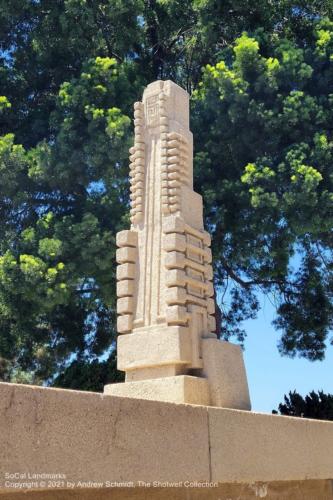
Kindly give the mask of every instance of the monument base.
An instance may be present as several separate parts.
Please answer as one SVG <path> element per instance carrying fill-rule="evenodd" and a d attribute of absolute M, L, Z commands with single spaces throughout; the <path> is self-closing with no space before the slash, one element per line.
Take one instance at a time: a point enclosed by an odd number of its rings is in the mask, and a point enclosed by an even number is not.
<path fill-rule="evenodd" d="M 200 405 L 210 405 L 210 397 L 208 383 L 208 379 L 185 375 L 180 375 L 176 376 L 129 382 L 105 385 L 103 394 L 131 398 L 144 399 L 176 403 L 184 403 Z"/>
<path fill-rule="evenodd" d="M 144 361 L 141 368 L 136 366 L 126 371 L 126 379 L 125 383 L 110 384 L 104 387 L 104 393 L 108 395 L 177 403 L 185 403 L 246 410 L 250 410 L 251 406 L 246 374 L 242 352 L 240 346 L 213 338 L 202 338 L 201 343 L 201 357 L 203 368 L 194 370 L 186 369 L 186 364 L 160 365 L 144 367 Z M 157 335 L 130 334 L 119 338 L 124 339 L 130 348 L 127 352 L 134 352 L 133 345 L 141 352 L 147 351 L 148 342 L 152 337 L 157 345 L 159 339 Z M 179 336 L 179 331 L 187 333 L 185 329 L 175 329 L 175 333 Z M 166 343 L 165 334 L 161 342 L 162 347 Z M 177 373 L 177 366 L 181 371 Z M 145 356 L 149 358 L 149 353 Z"/>
<path fill-rule="evenodd" d="M 207 378 L 210 390 L 210 405 L 220 407 L 237 409 L 242 410 L 251 410 L 251 405 L 246 373 L 241 346 L 232 343 L 215 339 L 208 338 L 202 340 L 202 346 L 203 366 L 202 375 Z"/>

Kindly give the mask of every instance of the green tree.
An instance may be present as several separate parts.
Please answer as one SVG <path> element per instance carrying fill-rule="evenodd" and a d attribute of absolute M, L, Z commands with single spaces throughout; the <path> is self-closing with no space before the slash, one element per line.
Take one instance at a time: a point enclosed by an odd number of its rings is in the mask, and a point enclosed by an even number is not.
<path fill-rule="evenodd" d="M 216 284 L 223 311 L 223 337 L 236 336 L 242 342 L 244 338 L 241 321 L 257 314 L 259 294 L 265 293 L 277 302 L 276 327 L 282 329 L 281 353 L 291 355 L 300 354 L 311 359 L 322 359 L 332 321 L 332 141 L 330 104 L 332 99 L 332 5 L 330 1 L 246 0 L 219 2 L 211 0 L 17 0 L 0 2 L 0 215 L 3 222 L 0 228 L 0 377 L 5 380 L 54 383 L 68 387 L 94 389 L 119 376 L 106 366 L 115 367 L 115 233 L 128 225 L 128 150 L 132 134 L 132 103 L 140 97 L 144 86 L 155 78 L 172 79 L 192 93 L 192 126 L 195 142 L 195 181 L 206 202 L 206 221 L 213 234 Z"/>
<path fill-rule="evenodd" d="M 333 420 L 333 394 L 326 394 L 322 391 L 317 391 L 319 392 L 312 391 L 303 398 L 300 394 L 294 391 L 284 396 L 284 403 L 280 403 L 278 408 L 281 415 L 327 420 Z M 273 410 L 273 414 L 278 414 L 278 411 Z"/>
<path fill-rule="evenodd" d="M 332 237 L 333 211 L 331 106 L 333 69 L 332 62 L 332 22 L 323 22 L 316 26 L 311 45 L 301 48 L 294 43 L 285 39 L 272 40 L 268 58 L 260 50 L 260 36 L 256 39 L 245 34 L 238 38 L 230 54 L 230 64 L 223 61 L 205 68 L 202 82 L 194 93 L 193 118 L 196 135 L 196 181 L 205 195 L 206 219 L 213 235 L 216 281 L 226 299 L 222 305 L 224 309 L 223 333 L 227 337 L 235 335 L 242 341 L 245 333 L 238 325 L 243 318 L 252 317 L 258 308 L 258 292 L 271 296 L 277 308 L 276 327 L 283 331 L 279 348 L 283 354 L 293 355 L 298 354 L 312 360 L 323 358 L 333 318 L 332 299 Z"/>
<path fill-rule="evenodd" d="M 3 178 L 1 216 L 6 222 L 2 229 L 0 267 L 0 345 L 4 378 L 17 380 L 28 371 L 33 382 L 40 382 L 59 372 L 74 355 L 80 363 L 105 354 L 114 339 L 115 235 L 118 229 L 127 223 L 126 203 L 127 197 L 126 181 L 130 118 L 115 106 L 121 93 L 125 102 L 131 103 L 135 97 L 131 80 L 131 69 L 124 65 L 120 67 L 114 59 L 98 57 L 87 62 L 78 78 L 62 84 L 51 120 L 53 140 L 39 142 L 36 147 L 27 150 L 15 144 L 13 134 L 8 134 L 0 141 L 0 170 Z"/>

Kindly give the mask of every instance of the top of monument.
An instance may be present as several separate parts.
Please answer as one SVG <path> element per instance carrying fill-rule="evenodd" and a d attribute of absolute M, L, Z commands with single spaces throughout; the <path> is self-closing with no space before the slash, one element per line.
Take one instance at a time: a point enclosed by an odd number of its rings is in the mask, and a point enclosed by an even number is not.
<path fill-rule="evenodd" d="M 142 100 L 146 109 L 146 116 L 149 112 L 153 116 L 160 115 L 158 110 L 164 98 L 163 108 L 165 109 L 166 115 L 169 119 L 180 123 L 185 129 L 189 129 L 189 94 L 181 87 L 172 81 L 170 80 L 157 80 L 157 81 L 150 83 L 145 89 L 143 93 L 143 98 Z"/>
<path fill-rule="evenodd" d="M 188 94 L 186 90 L 181 87 L 171 80 L 157 80 L 153 82 L 152 82 L 144 89 L 143 96 L 148 93 L 154 93 L 163 90 L 168 93 L 169 92 L 173 92 L 171 91 L 182 93 L 183 95 L 188 97 Z"/>

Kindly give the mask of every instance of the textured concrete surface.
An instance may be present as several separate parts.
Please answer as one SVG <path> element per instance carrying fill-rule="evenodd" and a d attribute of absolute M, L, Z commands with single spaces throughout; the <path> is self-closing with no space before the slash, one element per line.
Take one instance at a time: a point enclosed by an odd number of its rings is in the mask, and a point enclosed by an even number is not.
<path fill-rule="evenodd" d="M 203 373 L 207 378 L 210 390 L 211 405 L 220 407 L 247 410 L 251 410 L 251 404 L 242 350 L 240 346 L 227 342 L 214 339 L 202 339 L 203 362 L 204 366 Z"/>
<path fill-rule="evenodd" d="M 161 401 L 177 403 L 184 403 L 200 405 L 204 404 L 209 406 L 210 402 L 209 388 L 207 379 L 185 375 L 180 375 L 176 376 L 154 379 L 106 385 L 103 392 L 108 395 L 143 399 L 156 400 L 156 395 L 158 395 L 158 400 Z"/>
<path fill-rule="evenodd" d="M 289 480 L 306 479 L 324 479 L 333 478 L 333 422 L 286 417 L 233 410 L 208 408 L 212 480 L 218 481 L 222 478 L 227 481 L 239 481 L 246 482 L 254 480 L 271 481 L 282 479 Z"/>
<path fill-rule="evenodd" d="M 73 488 L 81 487 L 78 482 L 99 482 L 102 489 L 107 481 L 130 482 L 182 482 L 189 481 L 227 483 L 242 483 L 245 490 L 255 483 L 264 481 L 266 485 L 258 492 L 266 492 L 267 482 L 286 481 L 324 480 L 333 478 L 333 423 L 252 413 L 245 411 L 123 398 L 98 394 L 0 383 L 0 490 L 7 487 L 7 494 L 13 492 L 14 486 L 6 485 L 6 481 L 22 483 L 20 479 L 6 479 L 6 474 L 63 474 Z M 316 483 L 322 492 L 330 483 Z M 214 495 L 215 488 L 203 488 L 210 495 Z M 318 495 L 313 500 L 324 498 Z M 63 487 L 61 480 L 57 487 Z"/>
<path fill-rule="evenodd" d="M 93 490 L 82 489 L 78 491 L 68 491 L 63 490 L 53 491 L 18 492 L 13 494 L 0 493 L 0 499 L 17 500 L 139 500 L 256 500 L 260 499 L 271 500 L 333 500 L 333 488 L 331 480 L 306 480 L 304 481 L 293 481 L 245 484 L 225 483 L 209 488 L 175 487 L 164 487 L 118 488 Z"/>
<path fill-rule="evenodd" d="M 176 405 L 107 396 L 100 394 L 32 387 L 12 384 L 0 384 L 0 484 L 4 484 L 5 473 L 23 472 L 64 474 L 69 481 L 119 481 L 188 480 L 209 478 L 209 463 L 208 416 L 205 408 L 182 405 Z"/>
<path fill-rule="evenodd" d="M 162 366 L 162 370 L 165 365 L 178 366 L 189 364 L 191 360 L 191 341 L 187 329 L 179 326 L 162 327 L 152 328 L 149 331 L 145 330 L 139 333 L 134 333 L 123 335 L 118 337 L 118 350 L 117 361 L 119 370 L 128 372 L 129 374 L 140 369 Z"/>

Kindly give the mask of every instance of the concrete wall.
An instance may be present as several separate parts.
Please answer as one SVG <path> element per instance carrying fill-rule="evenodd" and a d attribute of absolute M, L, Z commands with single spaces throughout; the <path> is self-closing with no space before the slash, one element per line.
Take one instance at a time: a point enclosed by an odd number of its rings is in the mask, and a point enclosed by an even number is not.
<path fill-rule="evenodd" d="M 6 480 L 6 474 L 62 474 L 66 477 L 57 486 L 67 488 L 67 481 L 79 488 L 78 482 L 95 481 L 104 486 L 107 481 L 162 482 L 206 481 L 224 483 L 244 483 L 236 487 L 248 492 L 240 498 L 252 498 L 253 483 L 260 482 L 269 483 L 273 495 L 276 481 L 284 481 L 288 491 L 293 487 L 290 481 L 300 481 L 295 491 L 299 493 L 301 485 L 307 490 L 316 484 L 322 493 L 312 497 L 313 500 L 331 498 L 323 495 L 332 487 L 330 481 L 308 482 L 304 480 L 327 480 L 333 478 L 333 423 L 252 413 L 245 411 L 138 400 L 83 392 L 44 388 L 2 383 L 0 387 L 0 488 L 9 498 L 15 487 L 9 483 L 34 482 L 33 478 Z M 214 497 L 215 488 L 205 489 L 206 497 L 194 496 L 187 498 L 223 498 L 223 491 Z M 86 498 L 82 489 L 79 496 L 45 496 L 35 498 Z M 116 498 L 127 498 L 128 490 Z M 109 495 L 100 489 L 99 495 Z"/>
<path fill-rule="evenodd" d="M 111 491 L 107 490 L 53 491 L 39 491 L 24 493 L 20 492 L 13 494 L 5 494 L 8 500 L 114 500 L 195 500 L 256 500 L 260 499 L 271 500 L 332 500 L 333 496 L 332 480 L 308 480 L 306 481 L 293 481 L 247 484 L 238 484 L 232 483 L 219 485 L 215 488 L 208 489 L 196 488 L 142 488 L 124 489 L 116 488 Z M 1 500 L 5 498 L 0 494 Z"/>

